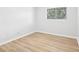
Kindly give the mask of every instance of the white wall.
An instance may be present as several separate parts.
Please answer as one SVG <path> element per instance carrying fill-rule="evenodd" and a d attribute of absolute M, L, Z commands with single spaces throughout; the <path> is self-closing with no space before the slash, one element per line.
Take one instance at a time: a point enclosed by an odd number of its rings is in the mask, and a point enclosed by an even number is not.
<path fill-rule="evenodd" d="M 65 19 L 57 19 L 59 20 L 55 19 L 48 19 L 47 21 L 47 8 L 43 7 L 37 8 L 38 11 L 37 12 L 37 18 L 38 22 L 37 20 L 38 24 L 37 22 L 38 26 L 37 25 L 38 29 L 37 31 L 44 32 L 52 33 L 53 34 L 57 34 L 71 36 L 76 36 L 77 34 L 77 8 L 72 7 L 74 8 L 71 7 L 67 8 L 67 18 Z"/>
<path fill-rule="evenodd" d="M 36 32 L 38 28 L 38 23 L 37 14 L 38 16 L 37 11 L 38 13 L 37 7 L 34 7 L 34 21 L 35 19 L 34 24 L 34 32 Z"/>
<path fill-rule="evenodd" d="M 7 41 L 12 38 L 16 37 L 25 33 L 33 32 L 34 30 L 34 8 L 29 7 L 25 8 L 21 7 L 0 7 L 0 43 Z"/>
<path fill-rule="evenodd" d="M 77 31 L 78 31 L 77 34 L 78 36 L 79 37 L 79 7 L 78 7 L 78 14 L 77 15 L 78 15 L 78 19 L 77 19 L 77 27 L 78 27 L 77 29 L 78 29 Z M 79 39 L 79 38 L 78 39 Z"/>
<path fill-rule="evenodd" d="M 57 20 L 51 19 L 47 20 L 47 9 L 46 7 L 42 7 L 38 8 L 39 7 L 34 8 L 28 7 L 24 8 L 26 7 L 22 8 L 24 7 L 15 7 L 17 8 L 13 7 L 0 7 L 0 43 L 10 40 L 12 38 L 14 38 L 22 35 L 25 34 L 32 32 L 46 32 L 54 34 L 66 35 L 71 36 L 76 36 L 77 34 L 77 8 L 67 8 L 67 17 L 68 18 L 59 20 L 55 19 Z"/>

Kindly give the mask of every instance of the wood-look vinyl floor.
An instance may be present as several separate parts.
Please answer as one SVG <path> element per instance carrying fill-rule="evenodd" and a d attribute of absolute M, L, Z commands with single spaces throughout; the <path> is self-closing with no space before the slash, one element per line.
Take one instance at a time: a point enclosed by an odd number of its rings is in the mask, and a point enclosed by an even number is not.
<path fill-rule="evenodd" d="M 60 36 L 52 35 L 44 33 L 34 32 L 36 33 L 30 34 L 32 35 L 25 36 L 21 38 L 8 43 L 1 46 L 0 47 L 0 51 L 3 52 L 64 52 L 62 51 L 67 52 L 78 52 L 79 50 L 78 44 L 76 39 L 64 37 Z"/>

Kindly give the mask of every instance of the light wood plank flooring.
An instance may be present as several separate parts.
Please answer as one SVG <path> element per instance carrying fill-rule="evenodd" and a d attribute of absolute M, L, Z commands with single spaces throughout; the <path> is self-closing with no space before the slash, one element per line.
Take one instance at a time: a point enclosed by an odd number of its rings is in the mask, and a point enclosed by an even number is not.
<path fill-rule="evenodd" d="M 1 46 L 0 47 L 0 51 L 3 52 L 54 52 L 52 51 L 57 52 L 64 52 L 62 51 L 69 52 L 74 52 L 79 51 L 78 45 L 76 39 L 75 39 L 64 37 L 53 35 L 51 35 L 49 34 L 36 32 L 32 34 L 21 38 L 8 43 Z"/>

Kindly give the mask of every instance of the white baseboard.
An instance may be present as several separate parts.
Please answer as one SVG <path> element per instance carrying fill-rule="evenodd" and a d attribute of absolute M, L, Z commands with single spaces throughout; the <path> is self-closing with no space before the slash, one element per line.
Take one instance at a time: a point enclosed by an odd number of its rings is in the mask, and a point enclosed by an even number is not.
<path fill-rule="evenodd" d="M 66 37 L 71 38 L 73 38 L 77 40 L 79 46 L 79 37 L 74 36 L 70 36 L 66 35 L 58 34 L 46 32 L 38 31 L 41 33 L 46 33 L 54 35 Z"/>
<path fill-rule="evenodd" d="M 26 34 L 25 34 L 15 38 L 9 40 L 4 42 L 0 43 L 0 46 L 10 42 L 18 39 L 31 34 L 35 32 L 31 32 Z M 77 39 L 78 43 L 79 46 L 79 37 L 71 36 L 59 34 L 50 33 L 46 32 L 42 32 L 38 31 L 41 33 L 46 33 L 54 35 L 66 37 L 70 38 L 74 38 Z"/>
<path fill-rule="evenodd" d="M 78 38 L 76 36 L 72 36 L 60 34 L 57 34 L 48 32 L 44 32 L 38 31 L 41 33 L 46 33 L 54 35 L 66 37 L 71 38 Z"/>
<path fill-rule="evenodd" d="M 77 40 L 79 46 L 79 37 L 77 37 Z"/>
<path fill-rule="evenodd" d="M 18 37 L 13 38 L 7 41 L 0 43 L 0 46 L 6 44 L 10 42 L 18 39 L 31 34 L 35 32 L 30 32 L 28 33 L 27 33 Z"/>

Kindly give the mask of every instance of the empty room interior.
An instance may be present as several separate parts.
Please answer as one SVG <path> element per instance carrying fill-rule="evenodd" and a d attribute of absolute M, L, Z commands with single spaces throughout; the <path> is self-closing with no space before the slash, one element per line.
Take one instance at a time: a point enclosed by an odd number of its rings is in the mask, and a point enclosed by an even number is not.
<path fill-rule="evenodd" d="M 0 7 L 0 52 L 79 52 L 79 8 L 77 7 Z"/>

